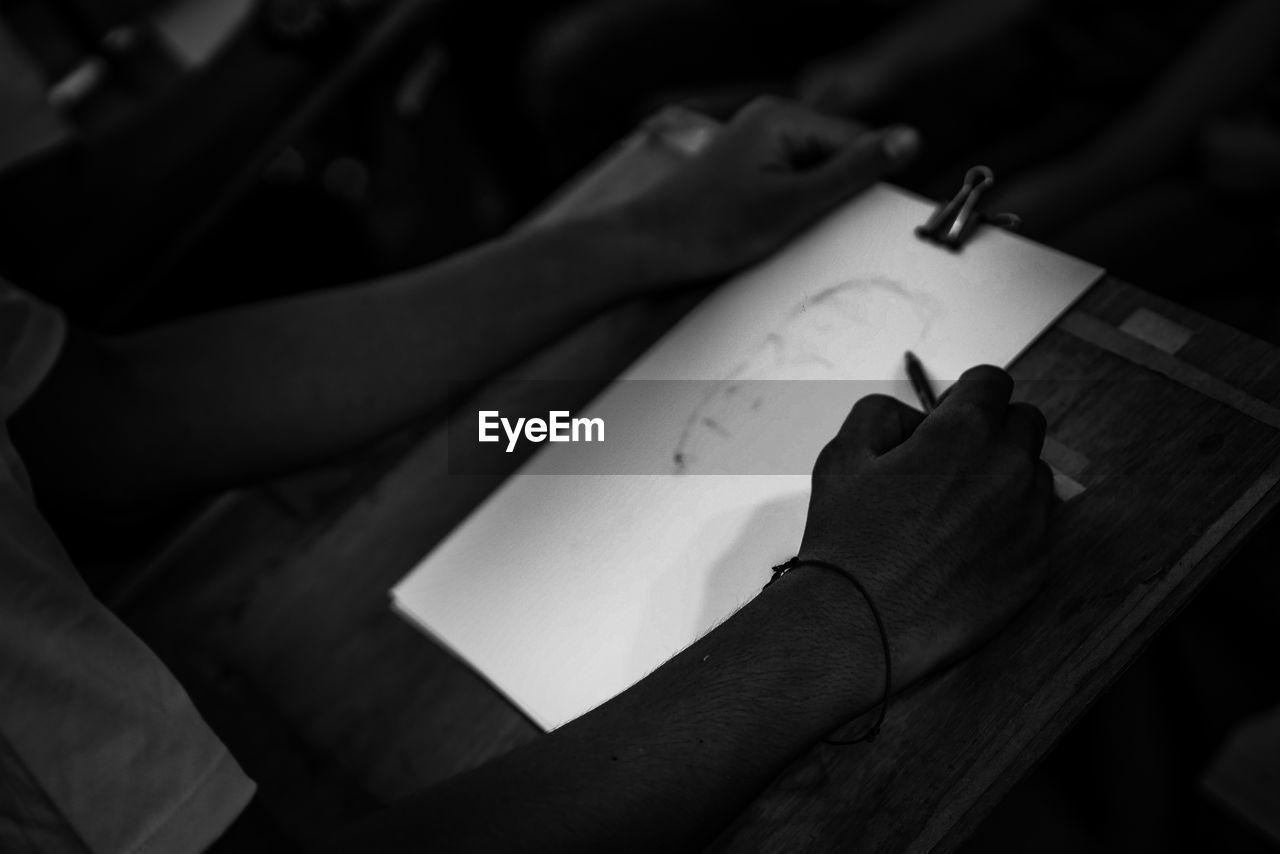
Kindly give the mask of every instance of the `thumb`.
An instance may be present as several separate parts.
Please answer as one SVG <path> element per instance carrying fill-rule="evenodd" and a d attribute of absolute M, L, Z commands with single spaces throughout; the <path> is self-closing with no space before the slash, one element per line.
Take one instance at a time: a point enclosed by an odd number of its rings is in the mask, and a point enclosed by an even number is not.
<path fill-rule="evenodd" d="M 897 125 L 861 134 L 849 145 L 807 176 L 828 198 L 832 205 L 855 194 L 913 159 L 919 150 L 922 141 L 919 132 L 907 125 Z"/>

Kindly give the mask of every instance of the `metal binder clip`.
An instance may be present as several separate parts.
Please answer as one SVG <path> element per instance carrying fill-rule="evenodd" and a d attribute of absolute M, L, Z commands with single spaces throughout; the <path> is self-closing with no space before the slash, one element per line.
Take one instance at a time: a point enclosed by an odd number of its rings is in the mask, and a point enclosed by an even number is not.
<path fill-rule="evenodd" d="M 963 185 L 958 193 L 947 203 L 937 208 L 924 225 L 917 227 L 916 232 L 921 238 L 937 243 L 954 251 L 959 251 L 978 223 L 985 221 L 1016 232 L 1021 223 L 1019 218 L 1012 214 L 1001 214 L 986 218 L 977 207 L 982 194 L 995 184 L 993 171 L 985 166 L 975 166 L 966 173 Z"/>

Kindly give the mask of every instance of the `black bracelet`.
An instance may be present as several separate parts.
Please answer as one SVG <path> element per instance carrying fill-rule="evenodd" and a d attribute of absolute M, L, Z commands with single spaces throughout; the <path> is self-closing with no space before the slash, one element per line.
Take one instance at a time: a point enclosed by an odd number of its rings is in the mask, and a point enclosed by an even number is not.
<path fill-rule="evenodd" d="M 857 738 L 841 740 L 826 738 L 823 742 L 834 745 L 849 745 L 874 741 L 880 732 L 885 719 L 892 691 L 892 674 L 890 645 L 886 628 L 875 602 L 863 584 L 849 571 L 833 563 L 814 559 L 803 559 L 797 556 L 772 568 L 772 576 L 762 589 L 766 589 L 792 569 L 802 566 L 813 566 L 837 573 L 851 582 L 867 602 L 879 632 L 882 644 L 884 658 L 885 680 L 884 692 L 876 720 L 867 731 Z"/>

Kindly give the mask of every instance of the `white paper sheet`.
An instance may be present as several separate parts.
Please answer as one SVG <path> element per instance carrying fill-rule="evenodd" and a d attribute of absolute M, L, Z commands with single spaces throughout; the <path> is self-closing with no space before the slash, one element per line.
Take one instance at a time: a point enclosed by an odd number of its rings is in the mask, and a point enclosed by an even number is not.
<path fill-rule="evenodd" d="M 903 371 L 903 351 L 916 351 L 941 390 L 972 364 L 1009 364 L 1101 275 L 1101 269 L 996 229 L 981 229 L 959 255 L 922 241 L 913 232 L 933 206 L 886 184 L 863 193 L 776 256 L 721 287 L 656 344 L 580 416 L 602 416 L 611 434 L 603 449 L 612 470 L 653 474 L 580 474 L 582 446 L 548 444 L 392 590 L 395 607 L 466 661 L 542 728 L 554 729 L 626 689 L 752 598 L 768 578 L 769 567 L 795 553 L 803 529 L 812 461 L 860 395 L 879 390 L 916 405 Z M 638 407 L 634 380 L 691 380 L 661 384 L 660 404 Z M 754 382 L 774 379 L 861 381 L 855 384 Z M 789 473 L 709 474 L 743 470 Z M 847 399 L 827 391 L 850 388 Z"/>

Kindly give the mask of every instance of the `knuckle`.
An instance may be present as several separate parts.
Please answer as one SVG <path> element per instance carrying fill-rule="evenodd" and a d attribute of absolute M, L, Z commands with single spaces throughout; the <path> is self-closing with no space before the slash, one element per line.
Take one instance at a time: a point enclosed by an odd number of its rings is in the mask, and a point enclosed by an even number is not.
<path fill-rule="evenodd" d="M 898 405 L 896 399 L 880 393 L 873 393 L 860 398 L 854 405 L 849 416 L 850 420 L 856 419 L 879 420 L 895 413 Z"/>
<path fill-rule="evenodd" d="M 816 459 L 814 467 L 814 476 L 816 477 L 833 473 L 838 467 L 837 458 L 839 454 L 838 439 L 833 439 L 821 449 Z"/>
<path fill-rule="evenodd" d="M 965 370 L 960 379 L 964 380 L 984 382 L 991 382 L 1012 383 L 1012 378 L 1007 372 L 996 366 L 988 364 L 981 364 Z"/>

